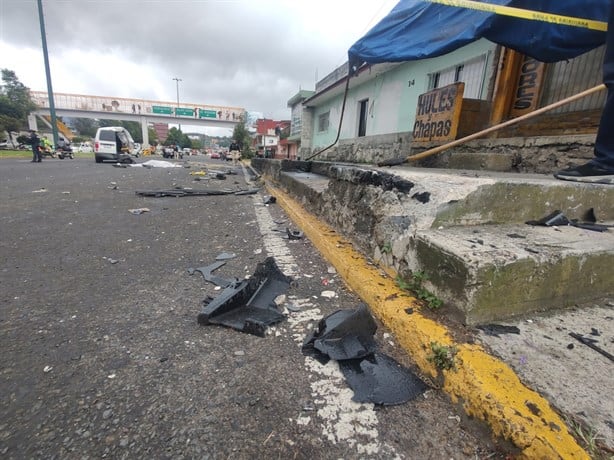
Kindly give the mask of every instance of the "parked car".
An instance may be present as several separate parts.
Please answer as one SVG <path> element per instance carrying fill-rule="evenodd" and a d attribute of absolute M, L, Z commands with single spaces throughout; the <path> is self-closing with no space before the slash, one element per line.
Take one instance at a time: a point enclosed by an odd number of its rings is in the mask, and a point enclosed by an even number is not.
<path fill-rule="evenodd" d="M 219 159 L 221 158 L 219 153 L 217 152 L 211 152 L 210 157 L 212 159 Z"/>
<path fill-rule="evenodd" d="M 129 132 L 123 127 L 104 127 L 98 129 L 94 141 L 94 150 L 96 163 L 100 163 L 104 161 L 112 161 L 124 163 L 131 163 L 135 161 L 132 158 L 134 151 L 134 142 Z"/>
<path fill-rule="evenodd" d="M 12 142 L 8 140 L 2 140 L 4 141 L 0 141 L 0 149 L 7 150 L 15 150 L 16 148 L 15 144 Z"/>

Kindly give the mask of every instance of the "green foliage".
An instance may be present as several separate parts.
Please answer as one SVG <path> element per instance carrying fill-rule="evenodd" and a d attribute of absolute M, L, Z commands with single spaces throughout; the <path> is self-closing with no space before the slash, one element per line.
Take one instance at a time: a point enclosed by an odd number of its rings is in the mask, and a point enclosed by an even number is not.
<path fill-rule="evenodd" d="M 390 254 L 392 251 L 392 246 L 390 242 L 387 242 L 382 246 L 381 251 L 384 254 Z"/>
<path fill-rule="evenodd" d="M 455 346 L 445 346 L 440 344 L 436 342 L 431 342 L 430 347 L 432 352 L 427 359 L 429 361 L 434 363 L 437 368 L 441 370 L 445 370 L 456 369 L 455 364 L 455 357 L 458 351 Z"/>
<path fill-rule="evenodd" d="M 75 129 L 80 135 L 91 139 L 95 137 L 97 130 L 99 126 L 95 120 L 86 118 L 74 118 L 73 121 L 73 125 Z"/>
<path fill-rule="evenodd" d="M 163 143 L 167 146 L 175 144 L 180 148 L 191 147 L 191 139 L 180 130 L 178 128 L 172 127 L 169 131 L 167 139 Z"/>
<path fill-rule="evenodd" d="M 248 159 L 253 157 L 255 152 L 251 149 L 252 141 L 250 134 L 245 125 L 245 121 L 241 121 L 234 127 L 233 134 L 232 138 L 238 142 L 241 147 L 241 156 Z"/>
<path fill-rule="evenodd" d="M 0 132 L 6 131 L 10 133 L 12 131 L 17 131 L 27 126 L 27 117 L 36 107 L 30 96 L 29 89 L 19 81 L 14 71 L 6 69 L 2 69 L 2 84 L 0 87 Z"/>
<path fill-rule="evenodd" d="M 149 141 L 150 145 L 157 145 L 159 141 L 157 133 L 154 128 L 149 127 L 148 130 Z"/>
<path fill-rule="evenodd" d="M 423 300 L 429 308 L 434 309 L 440 308 L 444 302 L 424 287 L 423 283 L 429 279 L 427 274 L 421 271 L 412 272 L 412 277 L 410 281 L 406 281 L 399 277 L 396 280 L 398 286 L 402 289 L 414 293 L 418 299 Z"/>
<path fill-rule="evenodd" d="M 191 141 L 191 148 L 193 149 L 197 149 L 199 150 L 203 148 L 203 142 L 199 139 L 190 139 Z"/>

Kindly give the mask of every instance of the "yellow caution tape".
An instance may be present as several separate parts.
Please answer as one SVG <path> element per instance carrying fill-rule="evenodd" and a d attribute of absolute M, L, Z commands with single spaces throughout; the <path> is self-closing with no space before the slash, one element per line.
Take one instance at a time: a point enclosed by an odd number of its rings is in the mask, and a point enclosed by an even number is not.
<path fill-rule="evenodd" d="M 478 10 L 508 16 L 525 19 L 583 28 L 600 31 L 607 31 L 607 24 L 606 22 L 560 15 L 505 6 L 471 0 L 424 0 L 432 3 L 436 3 L 450 6 Z"/>

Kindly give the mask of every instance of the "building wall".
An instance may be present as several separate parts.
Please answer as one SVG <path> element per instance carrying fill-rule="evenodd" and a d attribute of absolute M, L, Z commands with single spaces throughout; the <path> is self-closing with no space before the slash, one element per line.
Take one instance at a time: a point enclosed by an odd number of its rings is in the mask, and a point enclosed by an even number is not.
<path fill-rule="evenodd" d="M 360 101 L 368 98 L 366 136 L 373 136 L 412 131 L 418 97 L 429 90 L 429 75 L 468 61 L 477 56 L 486 55 L 484 80 L 480 93 L 480 98 L 486 98 L 489 78 L 494 69 L 493 60 L 496 45 L 485 40 L 480 40 L 444 56 L 428 59 L 403 63 L 356 87 L 351 87 L 348 92 L 340 140 L 357 138 Z M 336 139 L 343 98 L 341 94 L 313 108 L 313 118 L 311 122 L 312 138 L 311 151 L 330 145 Z M 323 131 L 318 130 L 319 117 L 329 112 L 329 124 L 327 129 Z M 308 122 L 303 118 L 304 129 Z"/>

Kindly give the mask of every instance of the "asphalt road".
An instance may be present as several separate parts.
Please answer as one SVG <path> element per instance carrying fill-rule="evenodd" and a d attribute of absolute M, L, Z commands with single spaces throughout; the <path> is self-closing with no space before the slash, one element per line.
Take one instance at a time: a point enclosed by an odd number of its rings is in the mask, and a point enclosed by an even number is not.
<path fill-rule="evenodd" d="M 182 188 L 247 189 L 242 167 L 225 179 L 197 180 L 190 174 L 205 165 L 191 158 L 188 168 L 118 168 L 88 160 L 46 160 L 37 165 L 22 159 L 0 159 L 0 347 L 3 355 L 0 364 L 0 456 L 9 459 L 34 458 L 372 458 L 445 459 L 506 458 L 510 451 L 506 444 L 491 440 L 486 428 L 467 418 L 434 387 L 415 400 L 401 405 L 381 407 L 351 402 L 352 394 L 333 360 L 325 366 L 301 354 L 301 342 L 321 317 L 341 308 L 355 308 L 359 302 L 306 239 L 290 241 L 281 237 L 286 226 L 293 228 L 277 205 L 263 205 L 263 194 L 149 198 L 136 195 L 134 190 Z M 282 270 L 296 281 L 287 294 L 286 302 L 295 306 L 285 321 L 271 328 L 264 339 L 219 326 L 198 326 L 196 319 L 206 295 L 215 297 L 220 291 L 197 275 L 189 276 L 188 268 L 209 265 L 222 251 L 237 254 L 215 274 L 240 278 L 252 274 L 257 263 L 272 255 Z M 393 339 L 380 326 L 376 336 L 381 349 L 408 367 L 412 364 L 396 347 Z M 213 159 L 210 168 L 225 168 L 229 165 Z M 320 295 L 325 289 L 337 293 L 332 299 Z M 128 210 L 148 207 L 149 212 L 134 214 Z"/>

